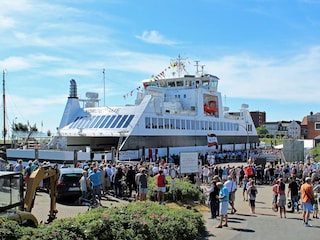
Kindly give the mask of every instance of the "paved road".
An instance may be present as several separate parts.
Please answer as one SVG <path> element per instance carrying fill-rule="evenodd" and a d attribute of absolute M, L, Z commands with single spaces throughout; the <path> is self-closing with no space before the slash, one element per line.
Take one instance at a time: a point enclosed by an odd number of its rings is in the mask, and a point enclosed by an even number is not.
<path fill-rule="evenodd" d="M 238 189 L 236 193 L 236 203 L 237 213 L 229 216 L 229 227 L 220 229 L 215 228 L 219 220 L 209 219 L 210 215 L 209 212 L 203 212 L 208 232 L 204 237 L 200 239 L 207 240 L 257 240 L 261 239 L 266 240 L 287 239 L 296 240 L 319 240 L 320 220 L 311 218 L 310 222 L 314 227 L 305 227 L 302 223 L 301 214 L 295 213 L 287 213 L 287 218 L 280 218 L 278 213 L 273 212 L 271 208 L 272 196 L 271 186 L 260 185 L 258 188 L 256 207 L 256 214 L 250 214 L 248 202 L 243 201 L 242 194 L 242 189 Z M 49 198 L 47 194 L 39 192 L 36 198 L 35 205 L 32 211 L 39 221 L 46 222 L 49 209 Z M 80 213 L 89 211 L 87 206 L 74 206 L 63 204 L 57 204 L 58 213 L 57 218 L 73 217 Z M 102 201 L 103 206 L 112 206 L 122 204 L 126 204 L 126 202 L 115 198 L 109 198 L 111 199 Z"/>
<path fill-rule="evenodd" d="M 39 222 L 43 222 L 43 223 L 47 222 L 50 205 L 50 198 L 48 194 L 44 192 L 37 192 L 37 193 L 34 205 L 32 212 L 38 220 Z M 83 213 L 88 212 L 89 208 L 88 206 L 84 206 L 76 203 L 60 203 L 58 202 L 56 207 L 58 211 L 57 215 L 56 216 L 58 219 L 77 216 L 79 213 Z M 128 201 L 126 201 L 108 196 L 108 199 L 107 199 L 103 197 L 102 200 L 102 204 L 104 207 L 108 207 L 115 206 L 128 203 Z"/>

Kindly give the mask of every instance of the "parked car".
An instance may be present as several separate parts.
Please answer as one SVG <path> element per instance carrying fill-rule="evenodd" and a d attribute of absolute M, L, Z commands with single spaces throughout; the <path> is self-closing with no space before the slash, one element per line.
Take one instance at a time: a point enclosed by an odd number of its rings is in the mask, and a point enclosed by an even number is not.
<path fill-rule="evenodd" d="M 60 168 L 60 175 L 57 184 L 57 199 L 60 200 L 60 199 L 67 200 L 75 200 L 79 198 L 82 194 L 80 189 L 80 185 L 79 181 L 82 176 L 83 169 L 79 168 Z"/>

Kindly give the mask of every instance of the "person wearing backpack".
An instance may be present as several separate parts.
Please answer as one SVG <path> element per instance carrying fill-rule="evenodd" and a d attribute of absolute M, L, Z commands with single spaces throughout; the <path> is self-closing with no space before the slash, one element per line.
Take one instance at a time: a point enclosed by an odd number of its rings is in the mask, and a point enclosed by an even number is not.
<path fill-rule="evenodd" d="M 252 180 L 251 179 L 250 184 L 247 190 L 247 199 L 249 199 L 249 204 L 251 211 L 252 214 L 255 214 L 255 206 L 256 196 L 258 192 L 257 189 L 256 185 L 254 184 L 254 180 Z"/>

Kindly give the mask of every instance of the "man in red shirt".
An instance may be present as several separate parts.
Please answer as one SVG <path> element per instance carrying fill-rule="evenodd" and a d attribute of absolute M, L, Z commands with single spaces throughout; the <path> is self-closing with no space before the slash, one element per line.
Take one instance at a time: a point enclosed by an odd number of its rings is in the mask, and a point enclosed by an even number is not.
<path fill-rule="evenodd" d="M 162 169 L 161 168 L 156 176 L 157 195 L 157 199 L 159 203 L 160 204 L 164 204 L 164 194 L 166 191 L 166 181 L 165 176 Z"/>

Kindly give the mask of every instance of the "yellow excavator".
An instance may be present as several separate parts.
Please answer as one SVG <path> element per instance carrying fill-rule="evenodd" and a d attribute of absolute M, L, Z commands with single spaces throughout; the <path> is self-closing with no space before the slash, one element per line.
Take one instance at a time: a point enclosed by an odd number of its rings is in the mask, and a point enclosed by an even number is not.
<path fill-rule="evenodd" d="M 56 187 L 59 176 L 59 171 L 58 166 L 44 165 L 45 166 L 40 166 L 33 171 L 29 177 L 26 187 L 26 191 L 24 196 L 24 179 L 22 173 L 5 171 L 0 171 L 0 217 L 4 217 L 16 221 L 21 225 L 25 226 L 38 227 L 38 221 L 35 216 L 31 212 L 32 208 L 33 208 L 37 190 L 41 181 L 45 182 L 50 194 L 50 208 L 47 223 L 52 222 L 56 217 L 57 212 L 56 205 Z"/>

